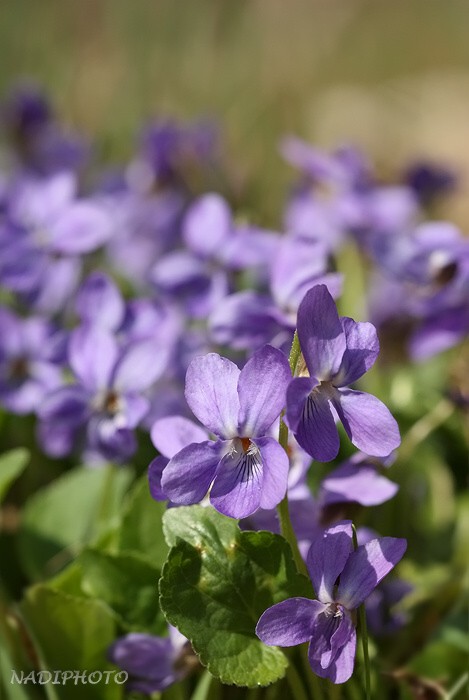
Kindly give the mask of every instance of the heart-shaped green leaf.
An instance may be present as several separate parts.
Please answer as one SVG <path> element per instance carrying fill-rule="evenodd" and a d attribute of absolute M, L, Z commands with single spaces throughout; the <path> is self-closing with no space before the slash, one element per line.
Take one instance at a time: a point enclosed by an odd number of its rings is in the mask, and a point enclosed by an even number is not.
<path fill-rule="evenodd" d="M 224 683 L 253 687 L 271 684 L 283 676 L 288 662 L 282 651 L 277 648 L 264 645 L 255 634 L 255 627 L 260 616 L 268 607 L 289 597 L 312 595 L 311 585 L 305 577 L 297 573 L 289 546 L 283 538 L 269 532 L 241 531 L 235 521 L 220 514 L 210 508 L 192 506 L 167 510 L 164 519 L 164 530 L 168 543 L 174 545 L 171 549 L 160 580 L 160 602 L 168 621 L 190 639 L 203 664 Z"/>

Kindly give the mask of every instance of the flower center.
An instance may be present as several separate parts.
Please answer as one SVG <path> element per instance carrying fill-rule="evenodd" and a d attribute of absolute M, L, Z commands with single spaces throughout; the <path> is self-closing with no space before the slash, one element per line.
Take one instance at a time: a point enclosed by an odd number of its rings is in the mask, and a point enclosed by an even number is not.
<path fill-rule="evenodd" d="M 17 357 L 10 362 L 8 369 L 8 373 L 12 381 L 20 381 L 25 380 L 29 373 L 28 361 L 26 357 Z"/>
<path fill-rule="evenodd" d="M 245 453 L 248 452 L 252 444 L 249 438 L 240 438 L 240 440 L 243 450 Z"/>
<path fill-rule="evenodd" d="M 330 603 L 326 609 L 325 609 L 324 613 L 326 617 L 341 618 L 343 617 L 344 613 L 343 607 L 338 603 Z"/>
<path fill-rule="evenodd" d="M 119 395 L 114 391 L 110 390 L 105 397 L 103 407 L 106 413 L 112 415 L 116 415 L 122 408 L 122 402 Z"/>

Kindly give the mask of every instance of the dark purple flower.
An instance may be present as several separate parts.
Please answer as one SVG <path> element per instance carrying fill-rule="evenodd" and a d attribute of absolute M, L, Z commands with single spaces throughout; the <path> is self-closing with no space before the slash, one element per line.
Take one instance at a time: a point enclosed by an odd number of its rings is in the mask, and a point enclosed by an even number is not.
<path fill-rule="evenodd" d="M 267 432 L 284 408 L 286 389 L 291 375 L 288 362 L 281 352 L 267 345 L 255 353 L 241 371 L 234 363 L 214 353 L 195 358 L 189 366 L 186 377 L 186 399 L 192 411 L 209 432 L 216 436 L 217 440 L 192 443 L 173 456 L 164 470 L 161 484 L 165 495 L 177 504 L 190 504 L 200 502 L 210 488 L 210 502 L 221 513 L 236 518 L 246 517 L 258 509 L 275 507 L 285 495 L 288 471 L 288 458 L 284 450 Z"/>
<path fill-rule="evenodd" d="M 369 323 L 359 323 L 347 317 L 339 318 L 334 301 L 324 285 L 318 285 L 309 291 L 300 305 L 298 313 L 298 336 L 305 364 L 304 368 L 300 366 L 300 375 L 292 380 L 287 390 L 287 421 L 300 445 L 312 456 L 319 461 L 329 461 L 335 458 L 339 449 L 339 438 L 335 422 L 335 415 L 339 418 L 353 444 L 367 454 L 375 456 L 388 456 L 400 443 L 399 429 L 396 422 L 385 405 L 372 395 L 346 388 L 372 367 L 380 351 L 375 328 Z"/>
<path fill-rule="evenodd" d="M 307 565 L 318 600 L 299 598 L 288 599 L 271 607 L 264 612 L 256 627 L 256 635 L 267 645 L 292 646 L 309 642 L 309 661 L 313 672 L 336 683 L 343 683 L 351 677 L 353 671 L 356 645 L 356 633 L 353 618 L 353 611 L 364 602 L 380 582 L 402 558 L 406 548 L 406 540 L 388 537 L 376 539 L 353 550 L 351 521 L 343 521 L 328 529 L 313 544 L 308 555 Z"/>
<path fill-rule="evenodd" d="M 169 637 L 159 637 L 142 633 L 130 633 L 114 642 L 108 650 L 108 657 L 110 661 L 129 673 L 130 678 L 127 684 L 128 689 L 150 695 L 155 692 L 162 691 L 186 676 L 192 666 L 191 661 L 195 661 L 195 657 L 187 639 L 174 628 L 169 626 Z"/>
<path fill-rule="evenodd" d="M 421 360 L 451 347 L 461 340 L 469 331 L 469 245 L 456 227 L 448 222 L 435 222 L 422 223 L 407 234 L 388 239 L 388 244 L 375 259 L 378 269 L 375 273 L 369 293 L 372 318 L 380 326 L 392 327 L 396 323 L 406 323 L 410 331 L 409 349 L 412 359 Z"/>
<path fill-rule="evenodd" d="M 412 584 L 399 578 L 391 578 L 393 579 L 383 581 L 370 595 L 365 603 L 368 628 L 375 637 L 391 635 L 405 625 L 408 619 L 408 615 L 403 609 L 399 609 L 398 604 L 415 589 Z"/>
<path fill-rule="evenodd" d="M 207 120 L 188 124 L 182 124 L 169 120 L 160 120 L 144 129 L 141 139 L 139 153 L 131 165 L 133 169 L 147 170 L 146 179 L 149 187 L 154 188 L 175 187 L 186 188 L 186 177 L 194 168 L 198 169 L 217 160 L 219 148 L 219 136 L 216 124 Z"/>
<path fill-rule="evenodd" d="M 0 402 L 10 411 L 17 414 L 25 414 L 35 411 L 48 393 L 60 386 L 62 382 L 62 368 L 65 358 L 65 334 L 56 330 L 47 320 L 40 318 L 21 319 L 8 310 L 0 307 Z"/>
<path fill-rule="evenodd" d="M 444 165 L 432 163 L 427 161 L 421 161 L 415 163 L 408 168 L 404 175 L 404 180 L 412 189 L 416 194 L 421 203 L 425 206 L 429 206 L 438 198 L 451 192 L 456 188 L 458 179 L 456 173 L 452 170 Z"/>
<path fill-rule="evenodd" d="M 8 96 L 1 110 L 1 120 L 13 146 L 16 155 L 21 165 L 42 175 L 48 174 L 62 170 L 76 169 L 83 164 L 88 150 L 84 140 L 75 134 L 67 131 L 56 121 L 51 107 L 45 95 L 37 86 L 25 83 L 14 88 Z"/>

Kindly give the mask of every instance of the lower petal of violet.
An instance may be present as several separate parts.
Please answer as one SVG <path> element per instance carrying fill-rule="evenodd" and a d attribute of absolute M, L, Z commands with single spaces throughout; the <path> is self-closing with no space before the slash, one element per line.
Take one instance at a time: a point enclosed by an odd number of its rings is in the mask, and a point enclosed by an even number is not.
<path fill-rule="evenodd" d="M 255 439 L 254 443 L 259 449 L 263 467 L 263 480 L 260 507 L 266 509 L 270 509 L 274 508 L 278 505 L 285 495 L 287 488 L 289 465 L 289 460 L 287 454 L 277 441 L 272 438 L 266 437 Z"/>
<path fill-rule="evenodd" d="M 188 505 L 200 502 L 206 494 L 214 478 L 220 460 L 223 441 L 208 441 L 200 443 L 193 443 L 184 448 L 171 458 L 162 475 L 161 486 L 166 497 L 179 505 Z"/>
<path fill-rule="evenodd" d="M 256 634 L 266 645 L 283 646 L 287 647 L 304 643 L 310 640 L 312 631 L 317 618 L 324 610 L 326 606 L 318 601 L 298 597 L 283 601 L 267 609 L 262 615 L 256 627 Z"/>
<path fill-rule="evenodd" d="M 340 626 L 344 628 L 340 630 L 338 640 L 344 641 L 342 645 L 335 644 L 335 655 L 330 661 L 327 666 L 323 666 L 325 659 L 320 655 L 317 640 L 313 637 L 310 642 L 308 655 L 310 664 L 314 673 L 320 677 L 329 679 L 332 683 L 339 684 L 346 682 L 351 676 L 353 672 L 356 647 L 356 632 L 354 627 L 350 620 L 344 616 L 341 620 Z M 339 630 L 337 629 L 332 633 L 336 635 Z"/>
<path fill-rule="evenodd" d="M 319 389 L 309 395 L 304 405 L 302 417 L 299 423 L 295 436 L 301 447 L 316 460 L 323 462 L 332 461 L 338 454 L 340 443 L 337 430 L 327 394 Z"/>
<path fill-rule="evenodd" d="M 253 513 L 260 507 L 262 494 L 264 475 L 264 467 L 260 450 L 252 443 L 246 452 L 241 446 L 238 451 L 232 450 L 220 462 L 210 495 L 210 501 L 217 510 L 225 515 L 238 519 L 246 517 Z"/>

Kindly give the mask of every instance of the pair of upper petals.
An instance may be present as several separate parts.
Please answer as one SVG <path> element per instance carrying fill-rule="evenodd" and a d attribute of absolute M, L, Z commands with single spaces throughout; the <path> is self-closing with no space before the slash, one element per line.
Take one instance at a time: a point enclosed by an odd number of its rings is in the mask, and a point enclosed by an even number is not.
<path fill-rule="evenodd" d="M 347 386 L 356 381 L 372 367 L 379 353 L 379 343 L 375 328 L 371 323 L 357 322 L 347 317 L 340 318 L 333 298 L 325 285 L 316 285 L 307 293 L 299 307 L 298 316 L 298 336 L 303 355 L 311 377 L 317 378 L 318 382 L 332 381 L 335 386 Z"/>
<path fill-rule="evenodd" d="M 187 372 L 185 393 L 186 399 L 193 413 L 210 432 L 223 439 L 263 436 L 278 417 L 284 407 L 287 387 L 291 379 L 291 371 L 287 360 L 281 351 L 267 345 L 255 352 L 241 371 L 233 362 L 214 353 L 195 358 L 190 364 Z"/>
<path fill-rule="evenodd" d="M 327 603 L 335 600 L 349 610 L 357 608 L 401 559 L 406 549 L 406 540 L 398 538 L 386 537 L 374 539 L 354 550 L 352 534 L 352 525 L 350 521 L 342 521 L 324 531 L 322 535 L 314 540 L 307 557 L 307 564 L 311 579 L 319 601 Z"/>

